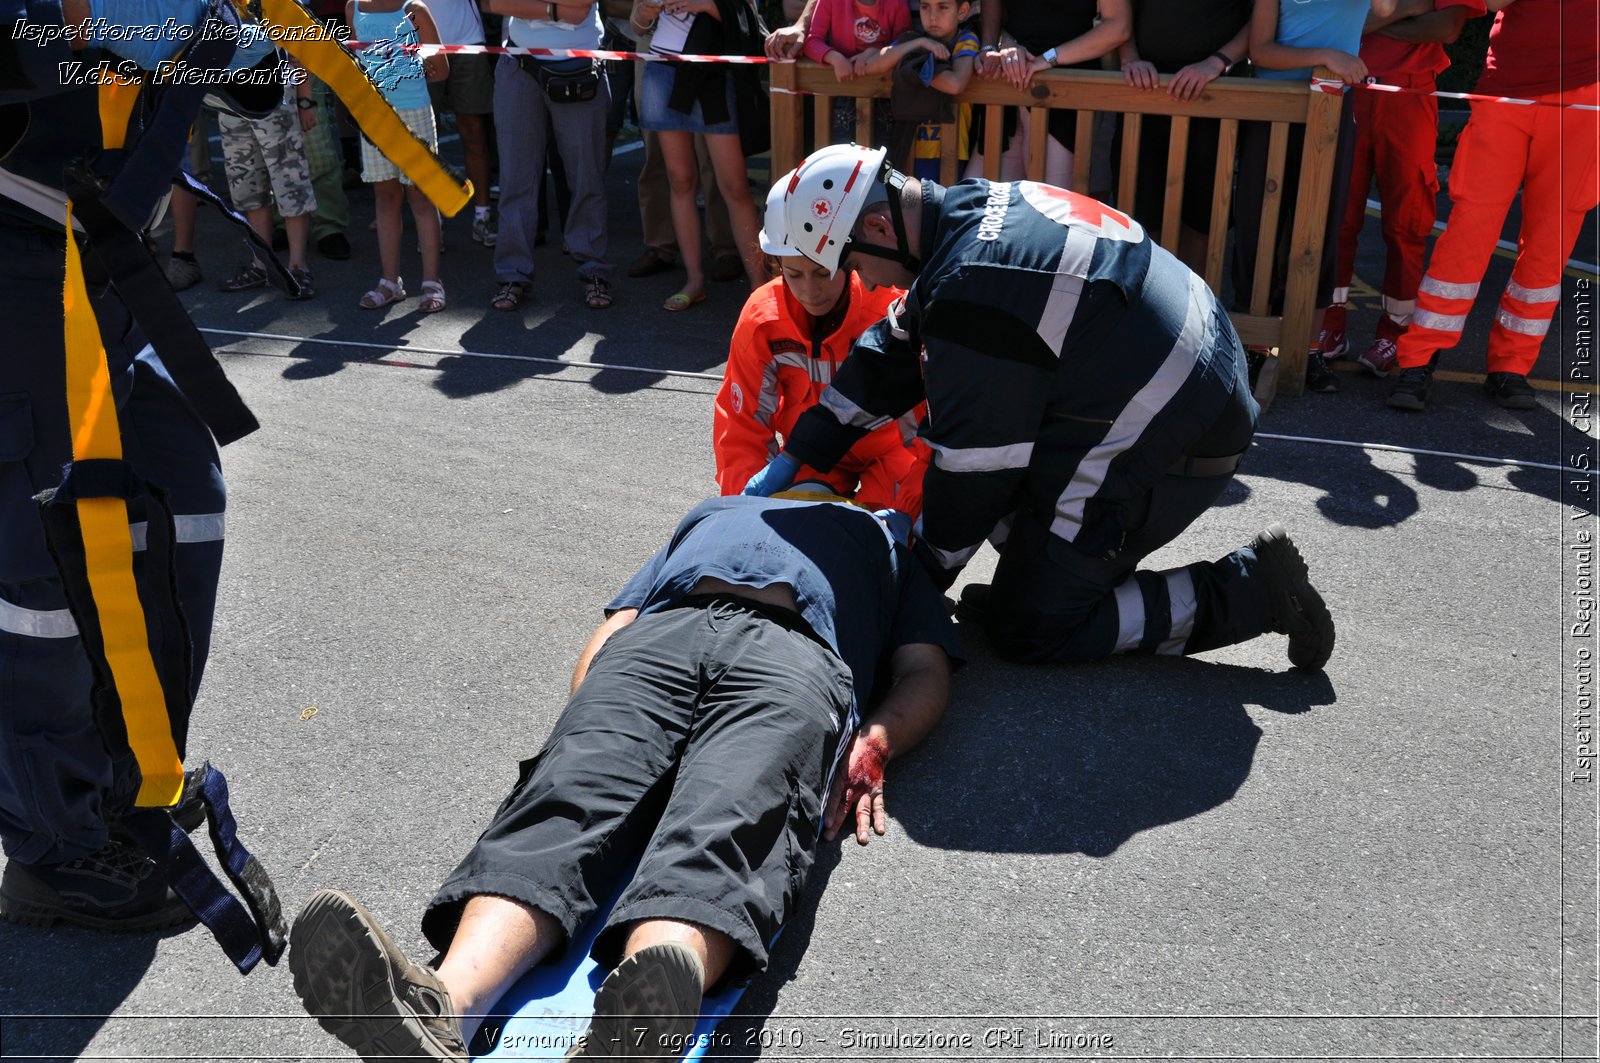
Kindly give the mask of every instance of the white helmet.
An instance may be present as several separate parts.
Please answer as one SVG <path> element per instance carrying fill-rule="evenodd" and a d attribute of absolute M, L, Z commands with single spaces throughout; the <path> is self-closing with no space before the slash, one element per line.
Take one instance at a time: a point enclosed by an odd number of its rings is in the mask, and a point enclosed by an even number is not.
<path fill-rule="evenodd" d="M 815 151 L 795 169 L 777 181 L 768 195 L 765 224 L 760 236 L 762 251 L 777 256 L 802 256 L 836 273 L 853 227 L 868 203 L 885 201 L 889 192 L 880 178 L 887 150 L 853 145 L 832 145 Z"/>

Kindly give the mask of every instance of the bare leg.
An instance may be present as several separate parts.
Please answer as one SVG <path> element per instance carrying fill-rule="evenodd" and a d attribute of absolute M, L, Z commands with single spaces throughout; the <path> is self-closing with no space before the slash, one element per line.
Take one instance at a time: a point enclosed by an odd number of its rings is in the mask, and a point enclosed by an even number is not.
<path fill-rule="evenodd" d="M 273 230 L 272 212 L 270 207 L 263 206 L 246 212 L 246 216 L 252 230 L 270 247 Z M 252 252 L 254 264 L 265 269 L 265 265 L 252 245 Z"/>
<path fill-rule="evenodd" d="M 539 909 L 499 896 L 478 894 L 467 902 L 459 925 L 437 973 L 450 994 L 451 1002 L 461 1018 L 463 1039 L 469 1043 L 487 1013 L 515 981 L 549 954 L 565 937 L 558 920 Z"/>
<path fill-rule="evenodd" d="M 684 945 L 696 953 L 700 958 L 705 974 L 702 990 L 707 990 L 719 980 L 727 969 L 736 951 L 736 945 L 727 935 L 696 924 L 663 919 L 641 921 L 632 928 L 624 946 L 624 958 L 631 956 L 643 949 L 655 945 L 672 943 Z"/>
<path fill-rule="evenodd" d="M 392 179 L 375 183 L 373 187 L 375 197 L 380 256 L 380 270 L 383 277 L 394 283 L 399 284 L 399 260 L 403 221 L 401 214 L 404 197 L 399 181 Z"/>
<path fill-rule="evenodd" d="M 170 205 L 174 230 L 173 252 L 193 253 L 197 200 L 191 192 L 174 188 Z"/>
<path fill-rule="evenodd" d="M 713 165 L 718 187 L 726 206 L 737 249 L 746 270 L 748 282 L 752 291 L 766 282 L 764 257 L 759 250 L 758 233 L 760 227 L 748 181 L 748 169 L 737 134 L 706 135 L 705 140 Z"/>
<path fill-rule="evenodd" d="M 704 295 L 706 286 L 701 238 L 701 223 L 696 197 L 699 174 L 692 133 L 663 131 L 657 134 L 668 178 L 673 226 L 683 264 L 688 275 L 683 291 L 692 297 Z"/>
<path fill-rule="evenodd" d="M 289 264 L 291 268 L 306 269 L 306 251 L 310 233 L 311 221 L 311 213 L 307 213 L 285 218 L 284 223 L 289 245 Z"/>
<path fill-rule="evenodd" d="M 403 186 L 410 206 L 418 234 L 422 259 L 423 281 L 438 281 L 441 243 L 441 225 L 439 211 L 420 189 L 413 185 Z"/>
<path fill-rule="evenodd" d="M 490 207 L 490 170 L 487 137 L 487 122 L 484 115 L 456 113 L 457 129 L 463 145 L 467 175 L 474 187 L 474 207 Z"/>

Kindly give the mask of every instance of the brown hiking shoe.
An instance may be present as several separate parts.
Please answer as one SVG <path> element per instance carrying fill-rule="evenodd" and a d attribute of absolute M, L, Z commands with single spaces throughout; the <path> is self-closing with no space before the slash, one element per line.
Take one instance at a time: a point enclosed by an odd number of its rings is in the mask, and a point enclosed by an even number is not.
<path fill-rule="evenodd" d="M 367 1060 L 406 1058 L 465 1063 L 469 1058 L 447 990 L 431 969 L 411 962 L 373 917 L 346 893 L 322 889 L 309 900 L 294 923 L 290 938 L 289 964 L 297 994 L 320 1025 Z"/>
<path fill-rule="evenodd" d="M 623 960 L 607 977 L 595 995 L 594 1016 L 589 1029 L 568 1054 L 567 1059 L 621 1059 L 654 1060 L 666 1063 L 682 1059 L 698 1022 L 704 983 L 704 970 L 698 954 L 683 944 L 668 943 L 646 947 Z"/>

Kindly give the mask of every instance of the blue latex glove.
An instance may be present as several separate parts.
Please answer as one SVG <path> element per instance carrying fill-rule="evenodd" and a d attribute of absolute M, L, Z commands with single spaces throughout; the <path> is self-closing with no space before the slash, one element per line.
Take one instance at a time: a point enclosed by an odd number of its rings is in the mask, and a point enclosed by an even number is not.
<path fill-rule="evenodd" d="M 874 515 L 880 520 L 894 541 L 909 548 L 913 522 L 909 514 L 890 508 L 875 511 Z"/>
<path fill-rule="evenodd" d="M 203 0 L 88 0 L 89 16 L 87 43 L 107 49 L 147 70 L 154 70 L 163 62 L 173 60 L 198 36 L 209 6 Z M 240 28 L 239 40 L 229 70 L 241 70 L 257 65 L 274 47 L 259 25 L 253 23 Z"/>
<path fill-rule="evenodd" d="M 764 469 L 752 476 L 742 491 L 741 495 L 769 496 L 787 489 L 793 482 L 801 466 L 797 460 L 784 453 L 780 453 L 770 461 Z"/>

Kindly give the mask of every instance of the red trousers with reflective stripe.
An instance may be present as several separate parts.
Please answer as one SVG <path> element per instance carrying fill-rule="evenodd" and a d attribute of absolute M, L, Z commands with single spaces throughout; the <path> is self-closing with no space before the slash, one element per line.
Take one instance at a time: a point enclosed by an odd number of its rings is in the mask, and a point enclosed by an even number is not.
<path fill-rule="evenodd" d="M 1408 77 L 1384 77 L 1386 83 L 1404 85 L 1417 91 L 1400 94 L 1358 89 L 1352 93 L 1356 127 L 1355 153 L 1349 194 L 1339 232 L 1335 290 L 1350 287 L 1359 237 L 1364 224 L 1368 191 L 1375 175 L 1381 207 L 1381 230 L 1386 244 L 1386 267 L 1381 289 L 1384 307 L 1377 329 L 1377 336 L 1394 339 L 1402 333 L 1414 307 L 1426 257 L 1426 243 L 1435 221 L 1438 186 L 1436 159 L 1438 105 L 1431 76 Z"/>
<path fill-rule="evenodd" d="M 1456 345 L 1518 187 L 1523 189 L 1517 258 L 1491 330 L 1486 360 L 1488 372 L 1529 373 L 1559 303 L 1563 270 L 1586 213 L 1600 201 L 1600 176 L 1597 172 L 1597 135 L 1600 113 L 1559 107 L 1476 102 L 1458 147 L 1449 183 L 1453 208 L 1444 234 L 1437 241 L 1419 292 L 1413 323 L 1399 343 L 1398 364 L 1403 368 L 1427 364 L 1436 351 Z M 1600 84 L 1540 98 L 1542 102 L 1600 103 Z"/>

